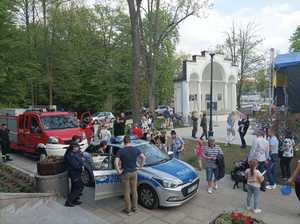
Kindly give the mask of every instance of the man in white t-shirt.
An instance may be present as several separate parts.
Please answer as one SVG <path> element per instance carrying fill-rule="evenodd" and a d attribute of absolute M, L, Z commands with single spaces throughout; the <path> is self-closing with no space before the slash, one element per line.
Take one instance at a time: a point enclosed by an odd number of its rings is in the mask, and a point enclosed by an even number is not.
<path fill-rule="evenodd" d="M 264 134 L 265 134 L 263 130 L 256 130 L 255 135 L 256 133 L 256 137 L 253 142 L 252 145 L 250 152 L 249 151 L 248 161 L 252 160 L 256 160 L 258 163 L 257 169 L 262 173 L 266 170 L 269 158 L 270 158 L 269 153 L 269 142 L 264 138 Z M 264 181 L 261 185 L 261 190 L 264 191 L 266 186 Z"/>

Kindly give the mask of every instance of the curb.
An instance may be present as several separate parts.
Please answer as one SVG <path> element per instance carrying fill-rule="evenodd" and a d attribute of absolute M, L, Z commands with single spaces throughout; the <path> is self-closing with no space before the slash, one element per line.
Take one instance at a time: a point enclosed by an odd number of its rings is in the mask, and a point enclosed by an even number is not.
<path fill-rule="evenodd" d="M 55 197 L 59 196 L 55 193 L 0 193 L 0 200 L 5 200 L 18 199 L 35 198 L 39 198 L 51 197 Z"/>

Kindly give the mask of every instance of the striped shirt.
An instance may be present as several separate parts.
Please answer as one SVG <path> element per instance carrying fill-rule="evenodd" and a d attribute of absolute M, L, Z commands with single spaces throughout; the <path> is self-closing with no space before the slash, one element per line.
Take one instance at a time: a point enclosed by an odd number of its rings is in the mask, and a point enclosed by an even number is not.
<path fill-rule="evenodd" d="M 215 147 L 210 147 L 206 146 L 205 149 L 205 154 L 207 157 L 211 157 L 215 159 L 213 160 L 207 160 L 206 167 L 212 168 L 216 168 L 217 167 L 216 162 L 217 161 L 215 161 L 218 154 L 223 154 L 222 150 L 221 149 L 218 145 L 213 146 Z"/>

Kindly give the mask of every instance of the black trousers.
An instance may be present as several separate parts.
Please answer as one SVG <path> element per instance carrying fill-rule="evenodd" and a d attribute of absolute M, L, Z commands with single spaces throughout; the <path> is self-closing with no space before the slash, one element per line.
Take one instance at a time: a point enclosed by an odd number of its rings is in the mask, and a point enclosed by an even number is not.
<path fill-rule="evenodd" d="M 289 157 L 282 157 L 280 160 L 280 166 L 283 179 L 284 178 L 289 178 L 291 175 L 291 170 L 290 166 L 291 160 L 293 158 Z"/>
<path fill-rule="evenodd" d="M 7 156 L 5 155 L 8 154 L 10 150 L 10 143 L 5 141 L 3 142 L 1 142 L 1 151 L 3 156 Z"/>
<path fill-rule="evenodd" d="M 295 182 L 295 189 L 296 195 L 300 203 L 300 182 L 296 181 Z"/>
<path fill-rule="evenodd" d="M 198 132 L 197 126 L 193 126 L 192 133 L 192 137 L 196 138 L 197 130 Z"/>
<path fill-rule="evenodd" d="M 241 144 L 244 148 L 246 146 L 246 142 L 244 136 L 245 138 L 246 132 L 244 133 L 245 132 L 240 132 L 239 130 L 239 133 L 241 141 Z"/>
<path fill-rule="evenodd" d="M 69 176 L 71 180 L 71 190 L 67 197 L 67 201 L 71 203 L 72 203 L 76 200 L 79 199 L 81 193 L 82 193 L 84 186 L 81 177 L 81 172 L 79 171 L 69 171 Z"/>
<path fill-rule="evenodd" d="M 201 136 L 200 139 L 201 139 L 205 136 L 206 141 L 208 139 L 207 128 L 206 127 L 202 127 L 202 131 L 203 131 Z"/>

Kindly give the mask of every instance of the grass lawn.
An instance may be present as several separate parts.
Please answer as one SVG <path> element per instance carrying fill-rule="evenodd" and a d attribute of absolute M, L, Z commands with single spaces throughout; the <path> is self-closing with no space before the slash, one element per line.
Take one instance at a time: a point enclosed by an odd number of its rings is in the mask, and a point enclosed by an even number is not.
<path fill-rule="evenodd" d="M 245 148 L 241 149 L 239 145 L 235 145 L 227 146 L 226 147 L 224 143 L 217 143 L 222 149 L 224 153 L 225 165 L 226 173 L 229 174 L 233 168 L 233 162 L 239 160 L 244 160 L 247 156 L 250 149 L 250 147 Z M 194 153 L 194 149 L 197 141 L 193 140 L 185 139 L 185 151 L 183 155 L 182 159 L 193 166 L 197 168 L 197 158 Z M 299 159 L 300 161 L 300 151 L 299 151 L 297 152 L 296 152 L 295 156 L 292 161 L 292 169 L 293 171 Z M 277 168 L 277 173 L 278 173 L 277 177 L 281 176 L 279 167 L 279 163 Z M 279 178 L 278 182 L 283 183 L 283 180 Z"/>

